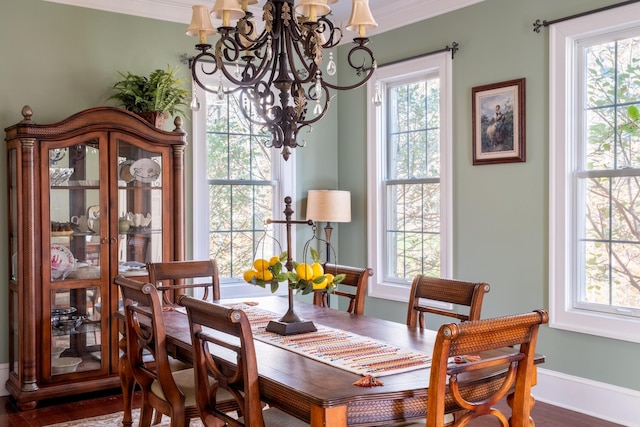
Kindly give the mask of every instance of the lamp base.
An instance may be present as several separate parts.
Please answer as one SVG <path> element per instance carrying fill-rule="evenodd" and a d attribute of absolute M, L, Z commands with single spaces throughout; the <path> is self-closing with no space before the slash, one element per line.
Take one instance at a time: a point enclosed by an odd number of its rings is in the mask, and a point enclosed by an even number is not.
<path fill-rule="evenodd" d="M 281 320 L 273 320 L 268 323 L 266 329 L 267 331 L 279 334 L 284 336 L 304 333 L 317 331 L 317 329 L 312 321 L 305 321 L 285 322 Z"/>

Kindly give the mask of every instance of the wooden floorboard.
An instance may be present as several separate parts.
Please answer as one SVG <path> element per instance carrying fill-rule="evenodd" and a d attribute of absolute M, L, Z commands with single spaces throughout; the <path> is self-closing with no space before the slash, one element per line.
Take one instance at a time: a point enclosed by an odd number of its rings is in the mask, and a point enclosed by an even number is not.
<path fill-rule="evenodd" d="M 75 398 L 66 398 L 43 402 L 34 410 L 21 412 L 15 409 L 9 397 L 0 397 L 0 427 L 41 427 L 46 425 L 112 413 L 123 410 L 122 396 L 116 391 L 97 393 L 87 396 L 83 399 Z M 532 414 L 536 427 L 621 427 L 619 425 L 537 401 Z M 468 425 L 475 427 L 489 427 L 500 426 L 497 421 L 489 417 L 481 417 Z M 140 405 L 140 395 L 136 393 L 134 405 L 137 409 Z M 497 405 L 502 408 L 506 408 L 506 404 L 502 402 Z"/>

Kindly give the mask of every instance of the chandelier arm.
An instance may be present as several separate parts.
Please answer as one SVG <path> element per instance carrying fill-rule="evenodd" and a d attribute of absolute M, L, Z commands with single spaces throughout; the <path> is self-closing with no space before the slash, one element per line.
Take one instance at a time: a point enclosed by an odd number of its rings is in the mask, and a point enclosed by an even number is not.
<path fill-rule="evenodd" d="M 229 35 L 229 33 L 225 31 L 223 34 L 221 31 L 221 36 L 216 45 L 216 56 L 220 55 L 219 59 L 220 59 L 223 65 L 225 61 L 229 63 L 234 63 L 240 58 L 241 46 L 237 42 L 235 38 L 235 31 Z"/>
<path fill-rule="evenodd" d="M 322 85 L 322 89 L 324 92 L 324 104 L 321 112 L 314 117 L 310 119 L 299 120 L 298 123 L 302 125 L 298 128 L 298 132 L 302 128 L 310 125 L 317 122 L 323 118 L 327 113 L 330 106 L 331 100 L 332 98 L 328 89 L 325 85 Z"/>
<path fill-rule="evenodd" d="M 265 120 L 259 120 L 253 115 L 245 107 L 245 100 L 252 103 L 252 97 L 248 92 L 248 88 L 242 88 L 238 87 L 233 91 L 239 91 L 238 107 L 239 107 L 243 115 L 247 120 L 256 125 L 264 127 L 270 124 Z M 261 114 L 258 116 L 262 118 Z"/>
<path fill-rule="evenodd" d="M 238 86 L 251 86 L 260 83 L 272 67 L 270 67 L 271 61 L 266 56 L 260 57 L 256 55 L 251 56 L 247 55 L 245 60 L 246 62 L 242 67 L 241 78 L 236 78 L 235 71 L 230 70 L 235 64 L 223 64 L 219 69 L 231 84 Z M 258 58 L 261 62 L 256 66 L 252 60 L 252 58 Z M 239 46 L 235 46 L 239 51 L 241 50 Z M 238 52 L 238 58 L 241 59 Z"/>
<path fill-rule="evenodd" d="M 323 81 L 323 85 L 335 90 L 350 90 L 363 86 L 372 76 L 377 68 L 376 61 L 371 50 L 362 44 L 351 49 L 348 55 L 348 62 L 351 68 L 355 70 L 358 75 L 360 75 L 366 71 L 366 73 L 360 81 L 352 85 L 345 86 L 335 85 L 325 81 Z M 354 54 L 360 51 L 365 52 L 368 56 L 361 65 L 354 64 L 353 59 Z M 367 59 L 371 61 L 372 66 L 364 66 Z"/>
<path fill-rule="evenodd" d="M 306 83 L 312 81 L 318 68 L 312 60 L 309 64 L 305 59 L 305 54 L 300 50 L 301 44 L 300 42 L 294 42 L 291 38 L 288 42 L 290 48 L 285 50 L 289 52 L 294 52 L 299 60 L 299 64 L 297 64 L 293 55 L 287 55 L 288 67 L 290 72 L 293 76 L 293 80 L 302 83 Z M 307 75 L 308 76 L 304 77 L 299 73 L 299 66 L 302 66 Z"/>
<path fill-rule="evenodd" d="M 336 27 L 330 20 L 325 16 L 318 18 L 318 23 L 327 28 L 321 28 L 323 34 L 328 32 L 328 37 L 326 37 L 326 42 L 322 46 L 323 48 L 328 49 L 338 46 L 342 39 L 343 35 L 342 29 L 340 27 Z M 338 38 L 334 41 L 335 36 Z"/>

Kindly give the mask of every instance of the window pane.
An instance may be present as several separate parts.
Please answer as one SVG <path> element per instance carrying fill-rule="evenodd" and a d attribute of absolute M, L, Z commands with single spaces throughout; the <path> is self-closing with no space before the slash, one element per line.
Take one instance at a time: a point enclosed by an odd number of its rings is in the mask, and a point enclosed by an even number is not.
<path fill-rule="evenodd" d="M 640 309 L 640 207 L 640 187 L 637 169 L 640 165 L 640 114 L 637 109 L 640 99 L 640 64 L 638 60 L 638 38 L 623 39 L 585 47 L 585 119 L 584 161 L 579 165 L 583 170 L 598 171 L 599 176 L 592 176 L 578 182 L 584 185 L 584 197 L 579 200 L 578 212 L 585 212 L 584 228 L 580 234 L 578 263 L 579 277 L 583 278 L 577 286 L 575 301 L 590 304 L 589 308 L 594 310 L 613 311 L 617 309 Z"/>
<path fill-rule="evenodd" d="M 417 81 L 389 87 L 387 91 L 388 103 L 387 167 L 386 234 L 386 279 L 405 282 L 420 273 L 439 275 L 440 257 L 440 206 L 439 173 L 440 169 L 439 100 L 439 79 L 418 79 Z M 411 184 L 394 182 L 412 180 Z M 430 183 L 424 182 L 430 177 Z"/>
<path fill-rule="evenodd" d="M 209 215 L 210 233 L 209 246 L 210 256 L 218 261 L 220 278 L 241 277 L 243 272 L 251 267 L 257 242 L 264 234 L 264 221 L 272 217 L 274 188 L 276 184 L 272 179 L 271 151 L 263 145 L 270 138 L 243 116 L 234 97 L 228 96 L 222 101 L 218 100 L 216 95 L 207 94 L 207 158 L 209 186 Z"/>
<path fill-rule="evenodd" d="M 439 275 L 440 257 L 440 190 L 439 183 L 434 184 L 414 184 L 388 185 L 387 224 L 387 258 L 390 266 L 389 275 L 404 279 L 411 279 L 417 274 L 423 273 Z"/>

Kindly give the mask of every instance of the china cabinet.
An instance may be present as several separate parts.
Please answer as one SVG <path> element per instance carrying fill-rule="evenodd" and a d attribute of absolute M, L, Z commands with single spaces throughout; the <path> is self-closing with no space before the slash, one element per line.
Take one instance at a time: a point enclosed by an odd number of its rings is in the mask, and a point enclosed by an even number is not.
<path fill-rule="evenodd" d="M 122 305 L 113 278 L 119 274 L 146 280 L 146 263 L 184 259 L 184 166 L 185 134 L 181 128 L 182 121 L 177 117 L 174 131 L 158 130 L 130 112 L 118 108 L 100 107 L 85 110 L 57 123 L 40 125 L 33 122 L 31 109 L 27 105 L 22 109 L 23 121 L 5 129 L 8 167 L 9 271 L 9 376 L 6 387 L 21 410 L 33 409 L 40 400 L 109 388 L 118 387 L 119 324 L 112 314 Z"/>

